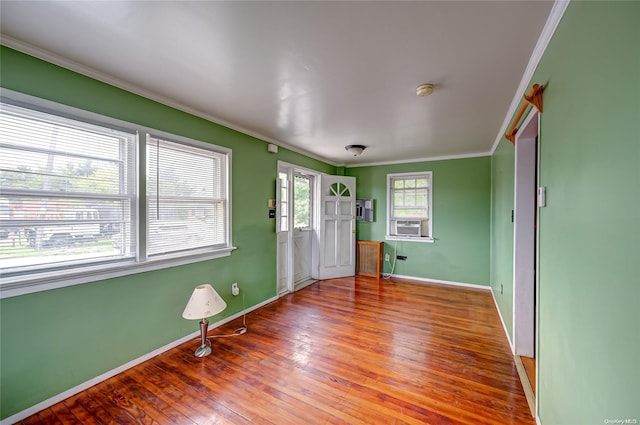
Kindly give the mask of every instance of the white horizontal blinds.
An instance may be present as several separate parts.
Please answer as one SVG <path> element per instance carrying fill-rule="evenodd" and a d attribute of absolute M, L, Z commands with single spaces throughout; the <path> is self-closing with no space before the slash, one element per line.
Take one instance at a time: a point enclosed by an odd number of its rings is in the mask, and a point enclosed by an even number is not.
<path fill-rule="evenodd" d="M 391 187 L 393 204 L 392 205 L 392 217 L 404 219 L 428 219 L 430 180 L 428 175 L 416 175 L 412 176 L 393 177 L 391 180 Z"/>
<path fill-rule="evenodd" d="M 136 134 L 95 125 L 17 106 L 2 102 L 0 106 L 0 265 L 4 273 L 19 269 L 52 267 L 61 263 L 94 263 L 100 259 L 111 260 L 135 256 L 134 204 L 136 197 Z"/>
<path fill-rule="evenodd" d="M 147 254 L 154 255 L 207 247 L 217 248 L 228 246 L 227 187 L 226 183 L 227 169 L 227 155 L 216 151 L 154 137 L 147 136 L 147 193 L 148 229 Z"/>

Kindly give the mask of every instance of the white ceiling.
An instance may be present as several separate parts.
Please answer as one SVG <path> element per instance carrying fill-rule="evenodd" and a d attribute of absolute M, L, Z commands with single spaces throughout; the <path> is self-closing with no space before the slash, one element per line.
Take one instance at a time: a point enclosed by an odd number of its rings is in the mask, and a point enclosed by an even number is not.
<path fill-rule="evenodd" d="M 156 1 L 1 1 L 0 20 L 3 44 L 21 48 L 64 64 L 133 91 L 284 146 L 288 146 L 336 164 L 357 165 L 487 153 L 494 144 L 554 2 L 546 1 L 337 2 Z M 434 93 L 428 97 L 416 97 L 416 86 L 423 83 L 435 84 Z M 361 157 L 352 157 L 343 147 L 349 144 L 362 144 L 368 147 Z"/>

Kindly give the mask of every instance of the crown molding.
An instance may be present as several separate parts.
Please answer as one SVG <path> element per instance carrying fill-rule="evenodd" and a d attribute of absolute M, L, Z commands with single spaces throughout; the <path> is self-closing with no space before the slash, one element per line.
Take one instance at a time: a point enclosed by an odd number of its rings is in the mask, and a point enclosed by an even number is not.
<path fill-rule="evenodd" d="M 469 153 L 465 154 L 449 155 L 429 157 L 425 157 L 408 160 L 383 161 L 379 162 L 357 163 L 349 164 L 341 165 L 348 168 L 352 168 L 372 166 L 389 165 L 413 163 L 439 161 L 481 157 L 490 156 L 493 152 L 486 152 Z"/>
<path fill-rule="evenodd" d="M 62 56 L 6 35 L 0 33 L 0 44 L 10 48 L 99 81 L 170 107 L 255 138 L 266 143 L 271 143 L 292 151 L 334 166 L 339 166 L 339 164 L 311 152 L 264 135 L 193 108 L 171 98 L 165 97 L 136 85 L 112 76 Z"/>
<path fill-rule="evenodd" d="M 527 87 L 532 79 L 536 69 L 557 27 L 569 4 L 570 0 L 556 0 L 553 6 L 534 49 L 531 56 L 520 83 L 514 95 L 513 99 L 491 149 L 489 154 L 493 155 L 503 137 L 512 118 L 522 99 L 522 95 L 527 91 Z"/>

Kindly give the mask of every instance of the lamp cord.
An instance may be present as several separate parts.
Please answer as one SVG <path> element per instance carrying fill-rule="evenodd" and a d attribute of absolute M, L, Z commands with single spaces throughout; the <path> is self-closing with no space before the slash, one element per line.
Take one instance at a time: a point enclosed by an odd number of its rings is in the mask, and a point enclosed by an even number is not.
<path fill-rule="evenodd" d="M 206 341 L 210 346 L 211 344 L 209 338 L 222 338 L 239 336 L 244 334 L 248 331 L 248 327 L 246 323 L 246 307 L 244 295 L 244 291 L 242 291 L 243 315 L 243 323 L 241 327 L 234 330 L 231 334 L 227 334 L 211 335 L 207 336 Z"/>

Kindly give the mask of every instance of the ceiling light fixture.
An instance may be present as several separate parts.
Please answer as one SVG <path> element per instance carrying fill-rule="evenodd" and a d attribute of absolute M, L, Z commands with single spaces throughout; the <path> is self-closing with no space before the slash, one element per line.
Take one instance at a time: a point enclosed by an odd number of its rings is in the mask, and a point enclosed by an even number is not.
<path fill-rule="evenodd" d="M 433 92 L 434 87 L 433 84 L 420 84 L 416 89 L 416 95 L 422 97 L 431 95 Z"/>
<path fill-rule="evenodd" d="M 362 145 L 347 145 L 349 146 L 345 146 L 345 150 L 346 150 L 355 156 L 357 156 L 361 155 L 366 148 L 366 146 Z"/>

